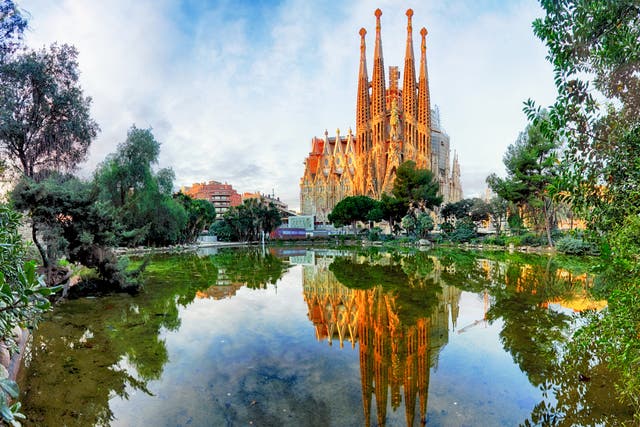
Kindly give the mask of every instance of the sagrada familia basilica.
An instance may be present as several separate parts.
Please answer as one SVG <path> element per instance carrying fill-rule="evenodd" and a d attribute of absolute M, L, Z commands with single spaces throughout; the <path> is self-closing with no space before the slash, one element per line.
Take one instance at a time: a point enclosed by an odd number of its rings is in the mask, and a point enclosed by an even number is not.
<path fill-rule="evenodd" d="M 311 151 L 305 161 L 305 169 L 301 182 L 300 206 L 303 214 L 316 216 L 316 221 L 323 222 L 336 204 L 346 196 L 363 195 L 378 198 L 384 193 L 391 193 L 397 167 L 406 160 L 413 160 L 420 169 L 430 169 L 436 176 L 444 202 L 459 201 L 462 197 L 459 162 L 456 154 L 451 165 L 448 135 L 441 129 L 438 110 L 431 110 L 426 55 L 426 28 L 421 29 L 421 53 L 418 81 L 416 77 L 412 33 L 412 9 L 407 10 L 407 37 L 403 81 L 399 88 L 400 71 L 397 66 L 389 66 L 389 81 L 386 87 L 381 38 L 381 10 L 376 9 L 376 35 L 374 51 L 372 81 L 368 77 L 366 60 L 365 29 L 360 29 L 360 63 L 357 94 L 356 117 L 356 130 L 354 135 L 351 129 L 343 136 L 338 129 L 335 137 L 330 137 L 326 130 L 323 138 L 314 137 L 311 142 Z"/>

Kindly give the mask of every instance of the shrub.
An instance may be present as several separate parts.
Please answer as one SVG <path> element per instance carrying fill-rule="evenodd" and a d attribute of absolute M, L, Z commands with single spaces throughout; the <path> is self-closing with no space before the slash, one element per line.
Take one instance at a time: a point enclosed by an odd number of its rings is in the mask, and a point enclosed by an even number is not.
<path fill-rule="evenodd" d="M 382 230 L 378 227 L 373 227 L 375 228 L 370 229 L 368 233 L 368 239 L 371 241 L 377 241 L 381 240 L 381 234 Z"/>
<path fill-rule="evenodd" d="M 452 232 L 448 234 L 449 239 L 453 242 L 460 243 L 468 242 L 476 236 L 476 228 L 474 223 L 469 219 L 465 218 L 457 221 L 455 228 Z"/>
<path fill-rule="evenodd" d="M 571 255 L 597 255 L 599 251 L 595 246 L 588 242 L 580 238 L 566 236 L 560 239 L 556 244 L 556 249 L 560 252 Z"/>
<path fill-rule="evenodd" d="M 543 246 L 547 244 L 547 239 L 542 236 L 532 233 L 527 233 L 522 235 L 520 239 L 520 246 L 532 246 L 536 247 L 539 246 Z"/>
<path fill-rule="evenodd" d="M 483 241 L 484 244 L 500 246 L 506 246 L 507 242 L 504 236 L 490 236 L 486 237 Z"/>
<path fill-rule="evenodd" d="M 18 227 L 21 216 L 6 206 L 0 203 L 0 301 L 2 308 L 0 315 L 0 340 L 15 350 L 16 343 L 13 337 L 13 329 L 17 326 L 35 328 L 40 314 L 49 309 L 50 305 L 47 297 L 61 288 L 45 288 L 43 277 L 37 274 L 35 262 L 26 260 L 27 250 L 18 232 Z M 4 376 L 0 376 L 0 419 L 8 424 L 19 425 L 18 418 L 25 418 L 20 412 L 20 402 L 9 404 L 10 398 L 16 399 L 18 395 L 18 388 L 16 383 Z"/>

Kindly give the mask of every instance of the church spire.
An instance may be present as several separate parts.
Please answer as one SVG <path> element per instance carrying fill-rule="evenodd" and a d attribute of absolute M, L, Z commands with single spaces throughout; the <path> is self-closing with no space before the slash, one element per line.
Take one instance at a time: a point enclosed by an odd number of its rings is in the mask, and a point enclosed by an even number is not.
<path fill-rule="evenodd" d="M 376 40 L 375 40 L 373 73 L 372 90 L 373 118 L 385 115 L 386 110 L 385 87 L 384 65 L 382 51 L 381 34 L 381 27 L 380 18 L 383 12 L 379 9 L 376 9 L 375 13 L 376 19 Z"/>
<path fill-rule="evenodd" d="M 364 131 L 368 128 L 371 117 L 370 108 L 369 84 L 366 60 L 366 49 L 365 40 L 366 30 L 362 27 L 359 32 L 361 37 L 360 54 L 360 65 L 358 81 L 358 85 L 357 104 L 356 109 L 357 113 L 356 122 L 356 133 L 360 135 L 364 135 Z M 364 140 L 359 140 L 357 150 L 359 154 L 367 149 Z"/>
<path fill-rule="evenodd" d="M 408 18 L 407 29 L 407 37 L 405 59 L 403 84 L 402 91 L 403 107 L 405 118 L 416 118 L 416 103 L 415 99 L 416 91 L 415 66 L 413 50 L 412 33 L 412 22 L 413 10 L 409 8 L 406 13 Z"/>
<path fill-rule="evenodd" d="M 427 30 L 423 27 L 420 32 L 422 37 L 421 48 L 420 75 L 419 77 L 418 100 L 418 123 L 426 128 L 429 133 L 431 127 L 429 90 L 426 57 L 426 40 Z"/>

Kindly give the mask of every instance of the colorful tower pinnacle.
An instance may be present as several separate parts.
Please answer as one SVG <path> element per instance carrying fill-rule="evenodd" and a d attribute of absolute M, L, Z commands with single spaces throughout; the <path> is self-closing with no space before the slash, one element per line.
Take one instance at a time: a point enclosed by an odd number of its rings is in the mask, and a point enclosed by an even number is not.
<path fill-rule="evenodd" d="M 429 91 L 426 56 L 426 40 L 427 30 L 423 27 L 420 33 L 422 37 L 421 46 L 421 54 L 420 71 L 418 93 L 418 126 L 419 130 L 418 151 L 418 160 L 417 165 L 421 168 L 430 168 L 429 164 L 431 156 L 430 136 L 431 130 L 430 106 Z"/>
<path fill-rule="evenodd" d="M 415 102 L 416 88 L 415 66 L 413 50 L 412 35 L 412 22 L 413 10 L 409 8 L 406 13 L 408 18 L 407 29 L 407 37 L 405 59 L 403 85 L 402 89 L 403 107 L 405 120 L 416 119 L 416 106 Z"/>
<path fill-rule="evenodd" d="M 368 134 L 369 124 L 371 117 L 370 107 L 369 84 L 366 60 L 366 47 L 365 40 L 366 30 L 362 27 L 359 32 L 361 37 L 360 56 L 360 64 L 358 82 L 356 125 L 357 141 L 356 153 L 359 155 L 371 148 L 367 146 L 367 142 L 366 134 Z"/>
<path fill-rule="evenodd" d="M 380 18 L 383 12 L 379 9 L 376 9 L 375 13 L 376 19 L 376 34 L 373 63 L 372 92 L 373 116 L 374 120 L 384 116 L 386 112 L 386 95 L 384 68 L 384 64 L 382 51 L 381 32 L 381 27 Z"/>

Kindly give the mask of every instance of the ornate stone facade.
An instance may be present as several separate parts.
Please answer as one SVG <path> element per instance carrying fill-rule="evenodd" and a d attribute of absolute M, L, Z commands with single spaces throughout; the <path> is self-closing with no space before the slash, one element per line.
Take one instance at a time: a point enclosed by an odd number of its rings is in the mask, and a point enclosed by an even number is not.
<path fill-rule="evenodd" d="M 368 79 L 366 60 L 365 29 L 360 30 L 361 43 L 356 112 L 356 129 L 355 136 L 350 128 L 345 137 L 337 129 L 335 137 L 330 137 L 326 130 L 323 138 L 314 137 L 311 142 L 311 151 L 305 161 L 305 170 L 300 183 L 301 190 L 300 199 L 302 214 L 316 215 L 316 221 L 326 221 L 328 215 L 336 204 L 345 197 L 353 195 L 366 195 L 378 199 L 382 194 L 391 192 L 397 167 L 404 161 L 413 160 L 418 167 L 434 171 L 440 183 L 440 190 L 445 202 L 456 201 L 462 198 L 458 158 L 454 156 L 453 167 L 449 166 L 449 138 L 439 125 L 434 126 L 430 105 L 426 55 L 426 28 L 421 29 L 421 53 L 418 81 L 416 77 L 412 35 L 412 9 L 407 10 L 407 37 L 403 80 L 401 89 L 399 85 L 400 72 L 397 66 L 389 67 L 389 78 L 388 87 L 385 79 L 381 37 L 381 12 L 378 8 L 375 13 L 376 19 L 376 35 L 374 51 L 372 81 Z"/>

